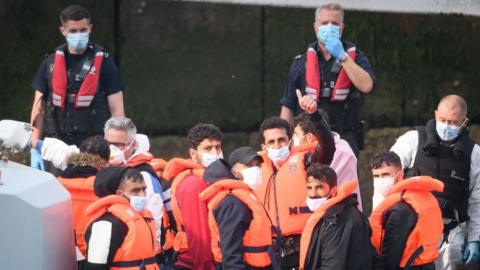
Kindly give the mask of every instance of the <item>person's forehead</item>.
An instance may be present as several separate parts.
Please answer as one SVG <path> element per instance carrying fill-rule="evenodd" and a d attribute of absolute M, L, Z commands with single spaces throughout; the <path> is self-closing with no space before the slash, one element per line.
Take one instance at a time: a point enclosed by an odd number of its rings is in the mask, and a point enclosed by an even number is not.
<path fill-rule="evenodd" d="M 328 184 L 324 181 L 322 181 L 313 177 L 314 176 L 309 176 L 307 179 L 307 185 L 311 186 L 328 187 Z"/>
<path fill-rule="evenodd" d="M 401 169 L 397 167 L 396 166 L 383 164 L 381 167 L 376 169 L 372 169 L 372 174 L 376 175 L 377 174 L 388 174 L 392 175 L 399 171 Z"/>
<path fill-rule="evenodd" d="M 440 104 L 438 108 L 437 107 L 437 112 L 438 116 L 446 118 L 455 119 L 460 119 L 463 117 L 462 115 L 460 106 L 454 104 L 448 103 L 443 103 L 445 104 Z"/>
<path fill-rule="evenodd" d="M 321 9 L 318 14 L 318 16 L 316 19 L 319 21 L 324 21 L 326 20 L 331 21 L 335 21 L 340 22 L 340 15 L 339 11 L 335 10 L 327 9 Z"/>
<path fill-rule="evenodd" d="M 207 138 L 203 140 L 198 146 L 200 149 L 201 147 L 216 146 L 221 145 L 221 141 L 213 139 L 209 139 Z"/>
<path fill-rule="evenodd" d="M 69 20 L 64 23 L 63 26 L 68 29 L 77 29 L 89 27 L 90 24 L 89 21 L 85 18 L 81 20 Z"/>
<path fill-rule="evenodd" d="M 286 130 L 282 128 L 272 128 L 274 129 L 270 129 L 264 130 L 263 134 L 266 141 L 279 138 L 286 137 L 288 138 L 288 135 Z"/>
<path fill-rule="evenodd" d="M 127 189 L 142 188 L 146 186 L 145 182 L 142 180 L 137 179 L 137 180 L 134 181 L 128 180 L 125 182 L 126 186 Z"/>
<path fill-rule="evenodd" d="M 117 129 L 110 128 L 112 129 L 107 129 L 105 132 L 105 139 L 108 141 L 116 139 L 120 139 L 123 140 L 128 139 L 128 135 L 126 131 Z"/>

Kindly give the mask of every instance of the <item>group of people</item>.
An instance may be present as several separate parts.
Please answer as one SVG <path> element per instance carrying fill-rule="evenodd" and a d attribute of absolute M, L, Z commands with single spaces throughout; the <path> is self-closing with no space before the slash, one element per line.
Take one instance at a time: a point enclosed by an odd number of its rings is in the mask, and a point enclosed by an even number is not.
<path fill-rule="evenodd" d="M 103 48 L 88 41 L 92 28 L 88 11 L 80 6 L 69 6 L 60 13 L 60 31 L 67 41 L 45 57 L 32 83 L 35 93 L 31 119 L 34 130 L 32 138 L 31 166 L 52 172 L 71 194 L 78 265 L 80 269 L 421 269 L 460 269 L 465 266 L 477 266 L 480 259 L 480 148 L 468 135 L 467 103 L 458 95 L 445 96 L 439 103 L 433 120 L 400 137 L 390 150 L 376 154 L 371 162 L 374 189 L 372 215 L 368 218 L 362 211 L 356 159 L 362 146 L 361 98 L 374 89 L 375 77 L 366 57 L 351 44 L 340 39 L 343 28 L 343 9 L 335 3 L 317 8 L 313 26 L 318 40 L 303 54 L 296 57 L 289 73 L 280 115 L 265 119 L 260 125 L 261 149 L 244 146 L 237 148 L 226 158 L 222 153 L 223 133 L 215 124 L 200 123 L 191 128 L 187 136 L 188 159 L 177 157 L 167 161 L 151 154 L 148 137 L 138 133 L 132 120 L 124 116 L 123 101 L 124 86 L 116 67 Z"/>

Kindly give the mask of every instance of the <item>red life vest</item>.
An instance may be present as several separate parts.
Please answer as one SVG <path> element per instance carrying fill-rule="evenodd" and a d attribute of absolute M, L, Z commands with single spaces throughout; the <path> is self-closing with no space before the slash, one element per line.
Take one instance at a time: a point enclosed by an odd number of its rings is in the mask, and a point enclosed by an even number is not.
<path fill-rule="evenodd" d="M 158 248 L 155 244 L 155 226 L 153 219 L 148 211 L 144 211 L 141 213 L 136 213 L 130 206 L 128 200 L 116 195 L 111 195 L 100 199 L 89 206 L 85 211 L 86 217 L 89 220 L 88 224 L 90 224 L 107 212 L 109 212 L 122 221 L 128 228 L 124 241 L 116 252 L 110 270 L 138 270 L 142 269 L 151 270 L 160 270 L 156 261 L 156 256 Z"/>
<path fill-rule="evenodd" d="M 306 88 L 305 90 L 307 95 L 313 95 L 318 102 L 321 95 L 320 91 L 321 87 L 321 82 L 317 51 L 315 48 L 309 47 L 306 54 Z M 339 74 L 334 87 L 333 91 L 331 95 L 331 101 L 344 101 L 348 97 L 352 83 L 345 70 L 342 68 Z M 351 47 L 347 49 L 347 53 L 350 58 L 354 60 L 356 55 L 356 47 Z"/>
<path fill-rule="evenodd" d="M 66 178 L 58 177 L 59 182 L 64 186 L 71 195 L 72 209 L 72 222 L 76 240 L 76 244 L 80 251 L 85 257 L 86 251 L 87 244 L 85 240 L 84 236 L 87 226 L 86 227 L 88 221 L 85 215 L 85 209 L 99 198 L 94 194 L 93 186 L 95 175 L 87 178 Z"/>
<path fill-rule="evenodd" d="M 187 237 L 184 229 L 184 225 L 181 210 L 178 205 L 176 197 L 176 190 L 178 186 L 188 175 L 194 174 L 199 176 L 203 176 L 204 168 L 201 164 L 196 163 L 189 159 L 173 158 L 166 164 L 163 176 L 166 180 L 173 180 L 171 187 L 171 203 L 172 211 L 177 227 L 177 232 L 175 236 L 173 246 L 174 250 L 178 252 L 183 251 L 188 249 Z"/>
<path fill-rule="evenodd" d="M 104 58 L 104 51 L 96 51 L 93 63 L 90 69 L 82 83 L 75 99 L 75 108 L 88 108 L 93 100 L 98 87 L 101 68 Z M 51 83 L 52 89 L 52 104 L 65 110 L 65 106 L 67 94 L 67 87 L 68 81 L 65 57 L 65 53 L 63 50 L 57 49 L 55 55 L 53 66 L 52 79 Z"/>
<path fill-rule="evenodd" d="M 329 199 L 322 205 L 311 215 L 306 224 L 301 236 L 300 247 L 300 260 L 299 265 L 301 270 L 305 270 L 304 266 L 306 262 L 306 257 L 309 247 L 313 230 L 318 222 L 320 221 L 329 208 L 339 203 L 345 199 L 353 193 L 357 187 L 357 180 L 351 180 L 346 182 L 340 187 L 338 189 L 335 196 Z"/>
<path fill-rule="evenodd" d="M 412 265 L 422 265 L 434 262 L 438 255 L 438 244 L 441 238 L 443 231 L 443 224 L 441 211 L 437 201 L 431 192 L 443 192 L 443 183 L 429 176 L 420 176 L 406 179 L 395 184 L 390 193 L 374 210 L 370 217 L 370 223 L 372 230 L 371 241 L 378 254 L 382 255 L 382 248 L 384 233 L 383 224 L 385 220 L 384 216 L 387 211 L 399 202 L 407 202 L 414 210 L 418 214 L 417 223 L 409 235 L 400 263 L 399 267 L 402 268 L 406 267 L 408 262 Z M 413 262 L 408 260 L 414 259 Z"/>
<path fill-rule="evenodd" d="M 258 267 L 266 267 L 272 264 L 267 251 L 272 244 L 272 233 L 271 229 L 272 225 L 264 207 L 255 195 L 252 189 L 245 184 L 238 180 L 221 180 L 211 185 L 199 195 L 200 199 L 208 202 L 209 218 L 208 217 L 211 234 L 212 252 L 217 263 L 222 263 L 222 254 L 219 245 L 220 237 L 218 225 L 215 219 L 213 212 L 226 196 L 230 194 L 234 196 L 247 205 L 252 212 L 252 220 L 248 229 L 243 236 L 244 256 L 244 260 L 249 266 Z"/>

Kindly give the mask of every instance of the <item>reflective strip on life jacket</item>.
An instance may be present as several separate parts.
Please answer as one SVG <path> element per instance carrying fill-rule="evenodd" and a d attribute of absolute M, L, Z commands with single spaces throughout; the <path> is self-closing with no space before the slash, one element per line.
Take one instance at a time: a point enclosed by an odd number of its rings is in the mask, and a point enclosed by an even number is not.
<path fill-rule="evenodd" d="M 311 215 L 306 224 L 301 236 L 300 247 L 300 269 L 303 270 L 306 263 L 306 257 L 309 247 L 313 231 L 316 225 L 322 218 L 329 208 L 341 202 L 352 194 L 353 194 L 357 187 L 357 180 L 350 180 L 346 182 L 341 186 L 337 188 L 337 192 L 335 196 L 329 199 L 322 205 Z"/>
<path fill-rule="evenodd" d="M 249 266 L 258 267 L 266 267 L 272 264 L 268 253 L 268 249 L 272 244 L 272 225 L 265 209 L 254 193 L 252 189 L 242 182 L 238 180 L 220 180 L 211 185 L 199 195 L 200 199 L 208 202 L 209 218 L 208 217 L 212 241 L 212 252 L 217 263 L 222 263 L 222 254 L 219 246 L 220 238 L 218 225 L 213 212 L 227 195 L 233 195 L 245 204 L 252 211 L 252 219 L 248 228 L 243 236 L 244 256 L 244 260 Z"/>
<path fill-rule="evenodd" d="M 407 240 L 402 256 L 399 267 L 402 268 L 409 266 L 406 264 L 410 261 L 412 265 L 421 265 L 431 263 L 438 257 L 438 244 L 441 238 L 443 231 L 443 224 L 441 211 L 437 201 L 431 192 L 439 192 L 443 191 L 443 183 L 440 181 L 428 176 L 420 176 L 406 179 L 395 184 L 390 193 L 374 210 L 370 217 L 370 223 L 372 230 L 371 242 L 379 255 L 382 255 L 382 247 L 384 236 L 384 225 L 386 212 L 398 203 L 403 201 L 409 204 L 418 215 L 417 223 L 410 233 Z M 419 248 L 423 248 L 422 252 L 417 255 Z"/>

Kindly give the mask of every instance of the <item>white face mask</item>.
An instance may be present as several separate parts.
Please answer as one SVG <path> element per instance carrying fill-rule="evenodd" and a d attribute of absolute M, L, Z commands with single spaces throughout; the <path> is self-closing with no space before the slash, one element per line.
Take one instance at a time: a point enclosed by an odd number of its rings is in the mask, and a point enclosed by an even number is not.
<path fill-rule="evenodd" d="M 260 167 L 256 166 L 252 166 L 254 167 L 247 168 L 240 171 L 243 177 L 243 182 L 249 186 L 253 189 L 255 189 L 261 185 L 262 179 L 261 171 Z"/>
<path fill-rule="evenodd" d="M 279 149 L 267 148 L 267 154 L 270 159 L 274 162 L 277 163 L 283 161 L 285 161 L 288 157 L 290 153 L 289 145 L 287 143 L 287 145 Z"/>
<path fill-rule="evenodd" d="M 208 153 L 203 153 L 202 151 L 202 158 L 201 162 L 202 164 L 205 168 L 207 167 L 214 162 L 219 159 L 221 159 L 223 158 L 223 154 L 221 151 L 219 155 L 215 155 Z"/>
<path fill-rule="evenodd" d="M 146 197 L 144 196 L 130 196 L 129 198 L 130 202 L 130 206 L 137 212 L 143 212 L 146 206 Z"/>
<path fill-rule="evenodd" d="M 328 200 L 328 197 L 318 198 L 314 198 L 314 199 L 307 197 L 306 202 L 307 205 L 309 209 L 313 212 L 315 211 Z"/>
<path fill-rule="evenodd" d="M 390 177 L 374 178 L 373 182 L 374 188 L 374 192 L 378 192 L 380 194 L 384 197 L 386 197 L 389 193 L 394 185 L 395 179 L 394 177 L 388 176 Z"/>
<path fill-rule="evenodd" d="M 293 146 L 297 147 L 300 146 L 301 142 L 301 138 L 295 137 L 295 136 L 291 139 L 293 139 Z"/>
<path fill-rule="evenodd" d="M 121 165 L 125 163 L 126 159 L 123 151 L 114 145 L 110 145 L 110 153 L 109 164 L 115 166 Z"/>

